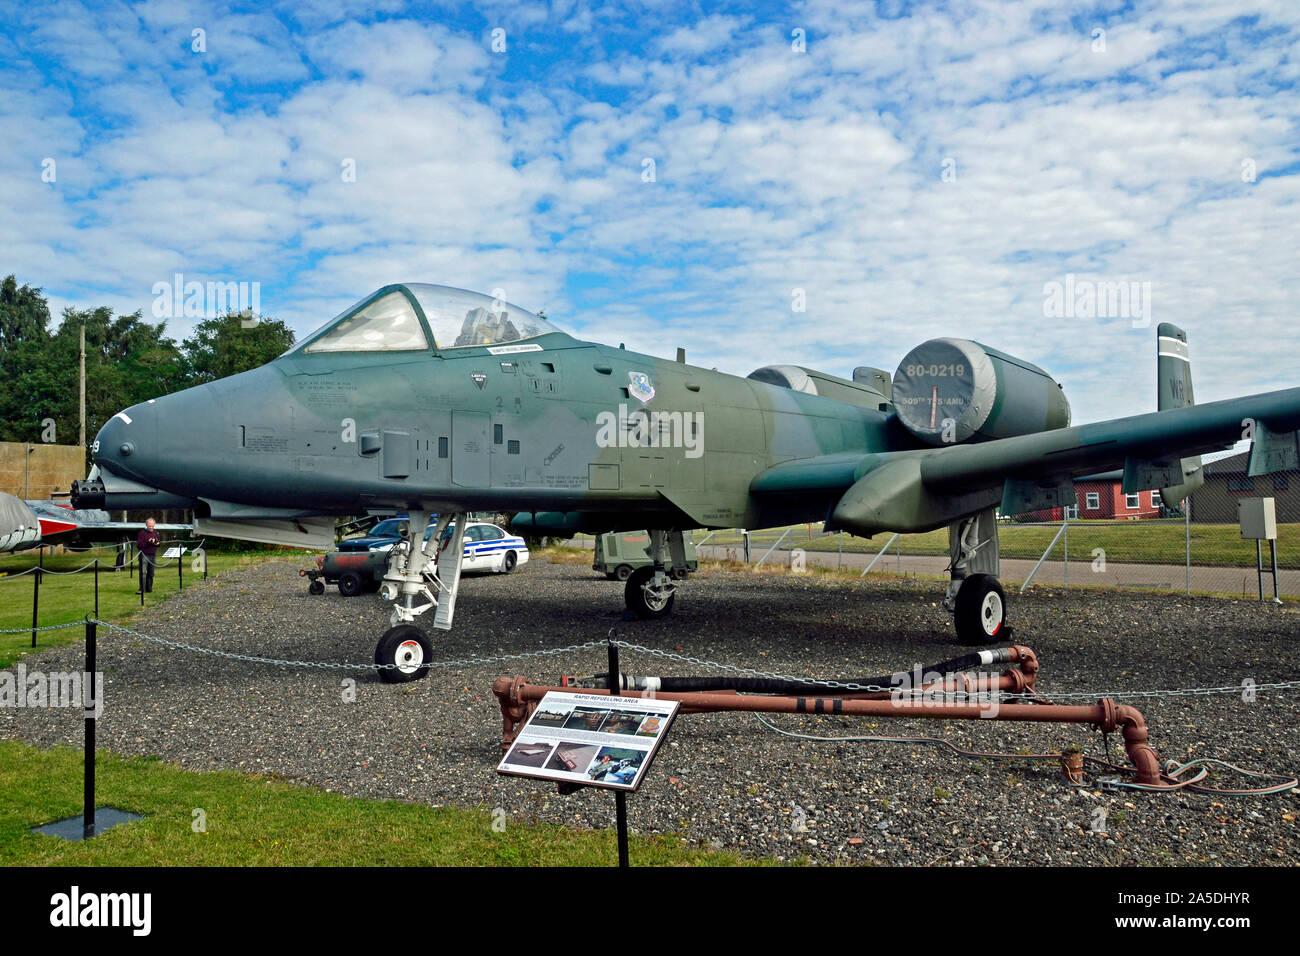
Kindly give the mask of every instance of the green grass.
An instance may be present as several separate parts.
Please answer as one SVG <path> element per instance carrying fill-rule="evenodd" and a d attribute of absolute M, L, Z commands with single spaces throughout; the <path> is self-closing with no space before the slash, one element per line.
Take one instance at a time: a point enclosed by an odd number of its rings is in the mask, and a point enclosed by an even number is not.
<path fill-rule="evenodd" d="M 1070 523 L 1069 546 L 1072 558 L 1090 557 L 1094 548 L 1104 548 L 1108 562 L 1183 565 L 1185 560 L 1185 526 L 1182 519 L 1110 522 L 1079 521 Z M 1252 569 L 1255 562 L 1255 542 L 1241 539 L 1238 525 L 1191 524 L 1192 565 Z M 1058 532 L 1061 525 L 1023 525 L 1010 523 L 999 526 L 999 544 L 1001 557 L 1037 560 Z M 808 525 L 794 526 L 781 548 L 800 547 L 810 551 L 838 551 L 842 543 L 844 552 L 875 553 L 890 539 L 885 533 L 868 540 L 848 536 L 820 536 L 820 525 L 813 524 L 811 538 Z M 901 535 L 899 541 L 904 555 L 944 555 L 948 553 L 947 528 L 923 534 Z M 1300 568 L 1300 524 L 1279 524 L 1278 559 L 1279 568 Z M 751 534 L 751 557 L 757 558 L 780 537 L 784 527 Z M 735 547 L 744 545 L 739 532 L 729 530 L 715 534 L 707 543 Z M 1051 557 L 1060 561 L 1063 545 L 1058 542 Z M 702 540 L 706 532 L 696 532 L 696 541 Z"/>
<path fill-rule="evenodd" d="M 618 861 L 613 830 L 576 830 L 479 809 L 436 808 L 407 802 L 350 798 L 261 776 L 225 771 L 193 773 L 151 758 L 125 758 L 101 753 L 97 765 L 97 804 L 145 814 L 144 820 L 114 828 L 84 843 L 29 833 L 31 827 L 81 813 L 82 755 L 65 747 L 46 750 L 13 741 L 0 741 L 0 865 L 9 866 L 448 866 L 610 866 Z M 678 836 L 632 836 L 629 855 L 633 865 L 722 866 L 763 864 L 734 854 L 688 848 Z M 195 809 L 204 811 L 206 832 L 194 832 Z M 583 811 L 601 813 L 602 804 L 587 801 Z M 494 820 L 504 820 L 504 828 L 494 831 Z M 612 797 L 604 808 L 613 817 Z"/>
<path fill-rule="evenodd" d="M 112 551 L 46 555 L 42 566 L 52 571 L 69 571 L 83 566 L 99 555 L 101 563 L 99 578 L 99 618 L 122 623 L 141 611 L 138 577 L 125 571 L 112 572 Z M 42 574 L 38 621 L 41 626 L 80 621 L 95 608 L 93 572 L 89 571 L 73 575 Z M 10 577 L 38 564 L 37 552 L 26 552 L 0 558 L 0 629 L 31 628 L 34 572 L 17 578 Z M 283 550 L 246 553 L 207 553 L 209 577 L 260 561 L 275 560 L 301 561 L 305 566 L 316 558 L 312 554 Z M 156 605 L 178 591 L 177 569 L 174 562 L 156 569 L 153 592 L 145 596 L 145 606 Z M 30 650 L 30 632 L 19 634 L 0 634 L 0 668 L 9 667 Z M 38 649 L 74 643 L 84 637 L 83 629 L 68 628 L 37 633 Z M 202 579 L 202 573 L 193 571 L 189 554 L 184 557 L 184 583 L 187 588 Z"/>

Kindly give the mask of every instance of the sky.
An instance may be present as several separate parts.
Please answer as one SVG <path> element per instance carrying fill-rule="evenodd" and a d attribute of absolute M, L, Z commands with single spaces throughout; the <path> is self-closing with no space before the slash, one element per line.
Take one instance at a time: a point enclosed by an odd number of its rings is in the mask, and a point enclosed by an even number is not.
<path fill-rule="evenodd" d="M 54 310 L 102 305 L 155 317 L 160 282 L 256 282 L 261 311 L 305 334 L 379 286 L 404 279 L 494 292 L 581 337 L 670 358 L 682 346 L 692 363 L 743 375 L 763 365 L 789 362 L 848 377 L 859 364 L 894 370 L 911 347 L 940 335 L 968 337 L 1041 365 L 1063 383 L 1079 423 L 1154 409 L 1156 324 L 1171 321 L 1188 332 L 1198 402 L 1300 384 L 1300 95 L 1300 2 L 1185 0 L 1143 3 L 966 2 L 921 3 L 814 0 L 786 4 L 550 3 L 401 4 L 387 0 L 309 0 L 293 3 L 14 3 L 0 2 L 0 273 L 43 288 Z M 168 316 L 169 334 L 183 338 L 196 319 Z M 1051 290 L 1085 296 L 1062 311 Z"/>

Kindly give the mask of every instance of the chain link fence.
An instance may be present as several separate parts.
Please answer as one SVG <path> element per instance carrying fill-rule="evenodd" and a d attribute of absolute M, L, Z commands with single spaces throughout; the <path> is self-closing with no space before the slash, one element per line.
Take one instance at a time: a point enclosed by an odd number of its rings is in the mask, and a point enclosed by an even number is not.
<path fill-rule="evenodd" d="M 1273 497 L 1277 517 L 1276 590 L 1281 597 L 1300 598 L 1300 472 L 1287 472 L 1252 478 L 1245 474 L 1245 454 L 1206 464 L 1206 482 L 1178 509 L 1167 508 L 1155 492 L 1124 495 L 1118 478 L 1076 483 L 1078 507 L 1000 518 L 1001 578 L 1006 586 L 1128 587 L 1251 599 L 1273 598 L 1272 550 L 1265 540 L 1258 551 L 1264 573 L 1257 571 L 1256 541 L 1242 538 L 1237 509 L 1245 498 Z M 801 572 L 827 568 L 867 575 L 945 580 L 950 557 L 947 528 L 923 534 L 879 535 L 867 540 L 844 533 L 826 533 L 819 523 L 761 530 L 731 529 L 694 533 L 698 558 Z M 579 536 L 576 542 L 591 547 L 592 536 Z"/>

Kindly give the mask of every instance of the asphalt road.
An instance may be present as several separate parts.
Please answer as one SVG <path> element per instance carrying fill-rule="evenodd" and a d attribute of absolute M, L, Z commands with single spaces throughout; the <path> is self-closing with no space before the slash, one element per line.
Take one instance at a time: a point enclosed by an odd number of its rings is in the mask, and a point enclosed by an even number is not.
<path fill-rule="evenodd" d="M 1110 561 L 1095 563 L 1086 555 L 1067 564 L 1062 561 L 1045 561 L 1033 577 L 1033 584 L 1056 586 L 1160 588 L 1186 592 L 1189 583 L 1186 565 L 1146 564 Z M 1224 592 L 1259 598 L 1258 576 L 1255 567 L 1237 568 L 1192 566 L 1190 574 L 1190 587 L 1193 592 Z M 879 558 L 871 573 L 900 574 L 946 577 L 947 556 L 897 555 L 892 551 Z M 873 553 L 802 550 L 805 564 L 863 570 L 873 560 Z M 1024 559 L 1002 558 L 1000 578 L 1006 583 L 1019 585 L 1029 577 L 1037 562 Z M 1300 595 L 1300 569 L 1278 571 L 1278 592 L 1283 595 Z M 736 546 L 704 546 L 697 551 L 703 557 L 743 559 L 743 549 Z M 771 553 L 767 560 L 790 567 L 793 549 L 784 547 Z M 751 546 L 751 559 L 756 562 L 770 546 L 760 547 Z M 1267 573 L 1264 578 L 1264 594 L 1271 599 L 1272 583 Z"/>

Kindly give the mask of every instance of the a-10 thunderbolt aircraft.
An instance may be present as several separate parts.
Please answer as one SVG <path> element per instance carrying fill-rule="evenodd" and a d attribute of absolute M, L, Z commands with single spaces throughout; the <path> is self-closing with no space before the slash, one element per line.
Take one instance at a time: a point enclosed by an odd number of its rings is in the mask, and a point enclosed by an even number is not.
<path fill-rule="evenodd" d="M 92 446 L 96 469 L 72 490 L 76 508 L 193 508 L 197 532 L 327 548 L 332 544 L 333 515 L 408 512 L 411 542 L 422 542 L 430 513 L 438 515 L 433 548 L 394 547 L 382 592 L 395 608 L 375 656 L 385 680 L 422 677 L 431 647 L 417 620 L 432 609 L 434 628 L 450 628 L 459 584 L 464 514 L 475 510 L 518 511 L 513 528 L 551 535 L 649 528 L 653 562 L 626 581 L 625 604 L 643 618 L 669 614 L 680 584 L 669 572 L 685 565 L 682 532 L 697 528 L 759 528 L 814 521 L 860 536 L 950 528 L 951 578 L 946 600 L 962 641 L 981 644 L 1005 638 L 1006 601 L 998 584 L 997 516 L 1076 503 L 1071 478 L 1122 467 L 1125 492 L 1156 488 L 1174 505 L 1202 481 L 1198 456 L 1253 436 L 1250 475 L 1299 466 L 1300 388 L 1194 406 L 1185 334 L 1167 323 L 1158 328 L 1158 412 L 1070 428 L 1070 408 L 1059 384 L 1033 364 L 972 341 L 947 337 L 923 343 L 905 356 L 895 375 L 864 366 L 847 379 L 788 364 L 765 367 L 743 378 L 630 351 L 573 338 L 540 317 L 500 299 L 448 287 L 410 283 L 383 286 L 263 367 L 130 407 L 104 425 Z"/>

